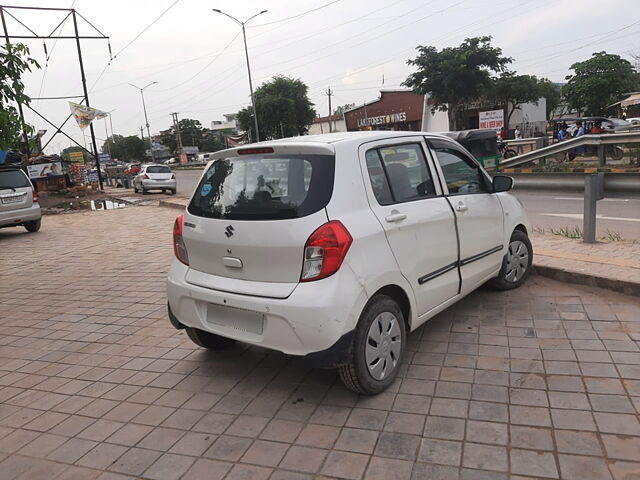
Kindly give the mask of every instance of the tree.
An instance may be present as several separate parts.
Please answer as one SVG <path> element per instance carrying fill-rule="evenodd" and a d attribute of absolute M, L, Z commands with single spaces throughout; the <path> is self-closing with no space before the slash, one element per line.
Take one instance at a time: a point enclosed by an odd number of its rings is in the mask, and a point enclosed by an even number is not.
<path fill-rule="evenodd" d="M 225 148 L 221 135 L 228 132 L 220 132 L 217 134 L 203 127 L 200 121 L 186 118 L 179 121 L 179 126 L 181 134 L 181 139 L 184 146 L 197 146 L 201 152 L 213 152 Z M 160 143 L 176 154 L 178 149 L 175 129 L 173 126 L 168 130 L 162 132 L 160 136 Z"/>
<path fill-rule="evenodd" d="M 15 104 L 29 105 L 30 99 L 24 92 L 24 85 L 20 77 L 26 72 L 30 72 L 32 67 L 39 68 L 38 62 L 29 57 L 29 50 L 24 44 L 6 44 L 0 46 L 0 149 L 5 149 L 17 146 L 20 142 L 21 132 L 28 134 L 34 131 L 32 127 L 22 122 Z M 23 137 L 22 142 L 26 141 Z"/>
<path fill-rule="evenodd" d="M 557 109 L 561 105 L 562 99 L 560 86 L 550 81 L 549 79 L 544 78 L 539 80 L 539 90 L 540 96 L 546 99 L 546 118 L 550 119 L 554 117 Z"/>
<path fill-rule="evenodd" d="M 109 137 L 102 146 L 102 151 L 111 153 L 111 158 L 125 162 L 142 161 L 145 159 L 145 154 L 148 144 L 143 141 L 142 139 L 135 135 L 125 137 L 121 135 L 113 135 L 113 137 Z"/>
<path fill-rule="evenodd" d="M 569 106 L 577 110 L 580 115 L 604 115 L 610 108 L 608 106 L 620 100 L 626 93 L 640 89 L 640 76 L 631 63 L 617 55 L 604 52 L 592 53 L 592 57 L 584 61 L 575 63 L 570 68 L 575 72 L 565 78 L 569 82 L 563 87 L 562 92 Z"/>
<path fill-rule="evenodd" d="M 339 106 L 334 110 L 333 114 L 336 115 L 344 114 L 345 111 L 355 108 L 356 104 L 354 103 L 351 103 Z"/>
<path fill-rule="evenodd" d="M 308 97 L 308 86 L 300 80 L 282 76 L 276 76 L 256 89 L 254 95 L 258 117 L 258 121 L 261 139 L 271 139 L 292 136 L 304 135 L 308 130 L 309 126 L 316 115 L 313 104 Z M 238 112 L 238 123 L 242 130 L 253 132 L 254 128 L 253 108 L 247 107 Z"/>
<path fill-rule="evenodd" d="M 462 128 L 461 115 L 469 103 L 487 94 L 491 85 L 491 72 L 503 72 L 508 64 L 512 62 L 511 58 L 502 56 L 502 49 L 491 46 L 491 36 L 467 38 L 459 47 L 448 47 L 439 51 L 433 46 L 417 46 L 419 54 L 415 59 L 410 59 L 407 63 L 417 68 L 417 71 L 409 75 L 403 85 L 410 87 L 418 94 L 429 94 L 433 100 L 433 110 L 448 111 L 450 131 Z"/>
<path fill-rule="evenodd" d="M 521 105 L 525 103 L 533 103 L 537 105 L 538 101 L 541 96 L 541 90 L 538 78 L 531 75 L 516 75 L 515 72 L 503 72 L 499 77 L 492 79 L 492 83 L 490 91 L 487 97 L 502 107 L 505 111 L 505 129 L 509 129 L 510 120 L 515 110 L 521 109 Z"/>

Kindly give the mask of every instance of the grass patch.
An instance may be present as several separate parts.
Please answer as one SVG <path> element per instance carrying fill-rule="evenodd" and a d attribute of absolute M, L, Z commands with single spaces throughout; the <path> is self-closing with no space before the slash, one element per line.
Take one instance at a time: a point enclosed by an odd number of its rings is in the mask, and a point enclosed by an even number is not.
<path fill-rule="evenodd" d="M 550 233 L 554 235 L 561 236 L 572 239 L 583 239 L 583 231 L 578 227 L 562 227 L 558 229 L 551 228 L 549 229 Z"/>
<path fill-rule="evenodd" d="M 603 240 L 613 242 L 623 241 L 624 240 L 620 233 L 619 232 L 611 231 L 607 230 L 604 237 L 602 237 Z"/>

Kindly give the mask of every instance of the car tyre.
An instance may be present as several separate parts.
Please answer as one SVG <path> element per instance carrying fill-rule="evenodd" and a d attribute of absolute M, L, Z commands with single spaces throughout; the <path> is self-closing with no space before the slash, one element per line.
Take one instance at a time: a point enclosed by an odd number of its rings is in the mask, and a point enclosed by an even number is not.
<path fill-rule="evenodd" d="M 185 330 L 189 338 L 198 346 L 214 351 L 222 350 L 227 348 L 236 343 L 236 340 L 224 337 L 191 327 L 185 327 Z"/>
<path fill-rule="evenodd" d="M 138 193 L 138 189 L 136 185 L 135 180 L 133 183 L 133 187 L 134 193 Z"/>
<path fill-rule="evenodd" d="M 170 190 L 170 191 L 172 195 L 176 195 L 177 191 L 177 189 L 174 189 Z"/>
<path fill-rule="evenodd" d="M 147 194 L 147 190 L 143 187 L 141 189 L 142 195 L 146 195 Z"/>
<path fill-rule="evenodd" d="M 394 380 L 399 370 L 406 340 L 405 318 L 397 302 L 387 295 L 376 295 L 368 303 L 361 314 L 355 333 L 348 361 L 338 369 L 341 378 L 346 387 L 360 394 L 371 395 L 377 394 L 385 390 Z"/>
<path fill-rule="evenodd" d="M 27 231 L 31 233 L 34 233 L 40 230 L 41 226 L 41 219 L 37 219 L 39 220 L 29 221 L 24 223 L 24 226 Z"/>
<path fill-rule="evenodd" d="M 516 288 L 523 284 L 530 274 L 533 257 L 533 251 L 531 243 L 527 235 L 523 232 L 519 230 L 515 230 L 510 239 L 508 248 L 503 260 L 502 266 L 498 276 L 491 281 L 491 285 L 498 290 L 508 290 Z"/>

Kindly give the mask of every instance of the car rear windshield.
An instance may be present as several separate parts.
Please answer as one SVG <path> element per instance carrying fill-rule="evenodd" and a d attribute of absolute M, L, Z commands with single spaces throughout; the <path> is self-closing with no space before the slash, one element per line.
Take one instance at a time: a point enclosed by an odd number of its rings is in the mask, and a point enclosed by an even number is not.
<path fill-rule="evenodd" d="M 163 166 L 148 166 L 146 170 L 147 173 L 171 173 L 171 171 L 169 167 Z"/>
<path fill-rule="evenodd" d="M 216 160 L 204 174 L 189 205 L 188 210 L 193 215 L 211 218 L 245 220 L 269 220 L 299 218 L 317 212 L 328 204 L 333 190 L 334 170 L 334 157 L 325 155 L 292 155 L 266 154 L 228 158 Z"/>
<path fill-rule="evenodd" d="M 0 189 L 7 188 L 18 188 L 31 187 L 31 184 L 29 180 L 23 172 L 19 170 L 8 170 L 4 171 L 0 171 Z"/>

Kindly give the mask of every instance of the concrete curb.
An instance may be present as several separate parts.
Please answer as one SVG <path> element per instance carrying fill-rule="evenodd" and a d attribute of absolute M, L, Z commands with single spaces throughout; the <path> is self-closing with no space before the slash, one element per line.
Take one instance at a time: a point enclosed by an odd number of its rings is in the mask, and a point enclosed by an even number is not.
<path fill-rule="evenodd" d="M 591 286 L 610 290 L 627 295 L 636 296 L 640 296 L 640 283 L 597 276 L 583 273 L 564 270 L 559 268 L 537 265 L 533 265 L 532 273 L 547 277 L 561 282 L 575 284 Z"/>
<path fill-rule="evenodd" d="M 164 200 L 159 200 L 159 207 L 164 207 L 182 210 L 186 209 L 186 205 L 174 201 Z"/>

